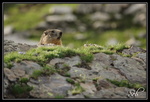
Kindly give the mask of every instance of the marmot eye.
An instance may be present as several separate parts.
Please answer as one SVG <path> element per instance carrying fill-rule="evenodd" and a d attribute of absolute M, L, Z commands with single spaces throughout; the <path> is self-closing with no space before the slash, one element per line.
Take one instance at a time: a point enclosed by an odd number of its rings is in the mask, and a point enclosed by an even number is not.
<path fill-rule="evenodd" d="M 54 33 L 54 30 L 53 30 L 50 32 Z"/>
<path fill-rule="evenodd" d="M 49 34 L 47 33 L 49 32 L 44 32 L 45 35 Z"/>

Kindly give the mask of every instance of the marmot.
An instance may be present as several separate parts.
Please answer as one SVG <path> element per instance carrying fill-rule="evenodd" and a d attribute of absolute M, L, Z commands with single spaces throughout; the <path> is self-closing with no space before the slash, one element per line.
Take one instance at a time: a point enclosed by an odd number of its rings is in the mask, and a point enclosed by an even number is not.
<path fill-rule="evenodd" d="M 52 44 L 57 45 L 62 45 L 61 36 L 62 38 L 62 31 L 58 29 L 49 29 L 45 31 L 44 31 L 40 39 L 40 41 L 38 45 Z"/>

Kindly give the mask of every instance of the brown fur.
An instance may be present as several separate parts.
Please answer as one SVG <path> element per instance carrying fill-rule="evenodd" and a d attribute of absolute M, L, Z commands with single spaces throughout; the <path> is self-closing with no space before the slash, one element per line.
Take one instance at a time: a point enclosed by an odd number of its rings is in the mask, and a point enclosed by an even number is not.
<path fill-rule="evenodd" d="M 38 45 L 52 44 L 58 45 L 62 45 L 61 37 L 62 35 L 62 31 L 57 29 L 49 29 L 45 31 L 44 31 L 40 39 L 40 41 Z"/>

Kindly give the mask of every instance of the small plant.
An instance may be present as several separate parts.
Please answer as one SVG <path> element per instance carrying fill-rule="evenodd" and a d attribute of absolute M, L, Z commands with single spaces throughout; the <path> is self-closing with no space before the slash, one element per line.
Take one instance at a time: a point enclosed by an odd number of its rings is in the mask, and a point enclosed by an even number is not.
<path fill-rule="evenodd" d="M 14 84 L 11 88 L 12 93 L 15 94 L 22 94 L 27 93 L 33 89 L 33 87 L 26 85 L 15 84 L 15 86 Z"/>
<path fill-rule="evenodd" d="M 67 78 L 66 80 L 68 83 L 75 84 L 74 80 L 70 79 L 72 78 Z"/>
<path fill-rule="evenodd" d="M 50 75 L 56 72 L 56 69 L 54 67 L 46 65 L 47 66 L 43 67 L 42 72 L 43 75 Z"/>
<path fill-rule="evenodd" d="M 66 72 L 64 75 L 64 76 L 69 77 L 71 76 L 70 73 Z"/>
<path fill-rule="evenodd" d="M 28 84 L 26 83 L 30 80 L 27 78 L 22 78 L 19 80 L 21 83 L 22 84 L 23 83 Z"/>
<path fill-rule="evenodd" d="M 41 75 L 42 75 L 42 70 L 35 70 L 30 77 L 34 78 L 35 79 L 39 78 L 37 77 Z"/>
<path fill-rule="evenodd" d="M 75 83 L 75 88 L 71 90 L 71 93 L 74 95 L 79 94 L 84 91 L 85 91 L 80 85 L 79 83 Z"/>

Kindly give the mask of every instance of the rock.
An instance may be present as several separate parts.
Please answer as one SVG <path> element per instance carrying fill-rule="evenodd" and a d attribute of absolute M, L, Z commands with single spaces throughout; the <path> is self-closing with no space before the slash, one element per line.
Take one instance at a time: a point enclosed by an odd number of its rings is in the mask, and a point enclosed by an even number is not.
<path fill-rule="evenodd" d="M 48 16 L 46 17 L 46 21 L 51 23 L 64 22 L 75 22 L 77 18 L 75 18 L 77 17 L 72 14 L 67 14 L 65 15 L 54 15 Z"/>
<path fill-rule="evenodd" d="M 70 58 L 69 57 L 65 57 L 64 59 L 65 63 L 71 67 L 73 67 L 73 66 L 78 64 L 81 63 L 81 60 L 79 56 L 75 56 Z"/>
<path fill-rule="evenodd" d="M 83 98 L 85 97 L 81 94 L 79 94 L 75 95 L 66 97 L 67 98 Z"/>
<path fill-rule="evenodd" d="M 136 40 L 133 36 L 132 38 L 125 42 L 125 44 L 131 46 L 131 45 L 136 46 L 140 46 L 141 44 L 141 42 Z"/>
<path fill-rule="evenodd" d="M 110 88 L 115 87 L 115 86 L 106 80 L 102 79 L 99 79 L 97 82 L 97 86 L 98 90 L 102 89 L 103 88 L 107 89 Z"/>
<path fill-rule="evenodd" d="M 85 82 L 87 83 L 82 83 L 80 84 L 81 86 L 85 91 L 83 93 L 84 96 L 90 97 L 91 95 L 91 97 L 95 95 L 93 94 L 97 91 L 94 84 L 91 82 Z"/>
<path fill-rule="evenodd" d="M 21 77 L 25 75 L 25 71 L 23 69 L 17 68 L 16 68 L 12 69 L 12 70 L 17 77 Z"/>
<path fill-rule="evenodd" d="M 103 5 L 101 4 L 80 4 L 77 8 L 76 12 L 80 14 L 86 14 L 91 13 L 97 11 L 102 11 L 103 7 Z"/>
<path fill-rule="evenodd" d="M 131 6 L 127 8 L 124 12 L 124 14 L 133 14 L 133 15 L 137 12 L 139 12 L 143 10 L 141 9 L 146 9 L 146 4 L 132 4 Z"/>
<path fill-rule="evenodd" d="M 95 21 L 92 25 L 93 28 L 96 29 L 100 29 L 102 30 L 105 29 L 103 30 L 108 29 L 110 28 L 110 24 L 99 21 Z"/>
<path fill-rule="evenodd" d="M 49 13 L 56 14 L 69 14 L 73 12 L 72 8 L 68 6 L 55 6 L 51 7 L 49 11 L 51 12 Z"/>
<path fill-rule="evenodd" d="M 16 77 L 17 78 L 13 72 L 9 69 L 8 68 L 4 68 L 4 74 L 8 79 L 8 80 L 12 81 L 16 81 Z"/>
<path fill-rule="evenodd" d="M 91 15 L 90 19 L 93 21 L 97 21 L 98 20 L 103 21 L 107 21 L 111 18 L 110 17 L 107 13 L 98 12 L 95 12 L 95 13 Z"/>
<path fill-rule="evenodd" d="M 122 4 L 106 4 L 104 7 L 104 12 L 109 13 L 119 13 L 120 12 L 122 8 Z M 123 6 L 124 6 L 124 5 L 123 4 Z"/>
<path fill-rule="evenodd" d="M 112 55 L 116 60 L 113 61 L 114 67 L 118 69 L 130 82 L 135 83 L 135 82 L 140 83 L 146 83 L 146 72 L 142 66 L 141 67 L 140 63 L 135 60 L 130 58 L 124 57 L 119 56 L 119 55 L 114 54 Z"/>
<path fill-rule="evenodd" d="M 9 35 L 13 33 L 13 26 L 9 25 L 9 26 L 4 27 L 4 33 L 5 37 L 7 35 Z"/>
<path fill-rule="evenodd" d="M 46 22 L 43 21 L 39 23 L 35 28 L 37 30 L 44 30 L 49 28 L 49 24 Z"/>
<path fill-rule="evenodd" d="M 107 45 L 115 45 L 119 42 L 114 38 L 112 38 L 107 41 Z"/>
<path fill-rule="evenodd" d="M 142 53 L 146 53 L 146 51 L 139 47 L 133 46 L 132 46 L 128 49 L 123 49 L 122 53 L 124 54 L 133 55 L 133 54 L 138 52 Z"/>
<path fill-rule="evenodd" d="M 142 32 L 138 34 L 139 39 L 140 38 L 144 38 L 144 40 L 147 36 L 148 35 L 144 32 Z"/>
<path fill-rule="evenodd" d="M 41 98 L 53 98 L 57 95 L 61 95 L 65 96 L 67 95 L 67 91 L 71 89 L 71 83 L 70 85 L 67 81 L 66 83 L 66 78 L 62 76 L 61 76 L 58 74 L 54 74 L 54 75 L 42 77 L 38 77 L 38 80 L 37 81 L 39 82 L 38 87 L 34 88 L 30 93 L 30 94 L 32 97 Z"/>
<path fill-rule="evenodd" d="M 85 40 L 87 37 L 83 34 L 76 34 L 75 37 L 76 40 Z"/>
<path fill-rule="evenodd" d="M 129 89 L 124 87 L 116 87 L 118 88 L 114 88 L 102 89 L 101 90 L 96 92 L 95 95 L 97 98 L 128 98 L 128 95 L 127 97 Z"/>
<path fill-rule="evenodd" d="M 133 24 L 138 24 L 144 26 L 142 27 L 146 27 L 146 13 L 138 13 L 138 15 L 137 13 L 133 19 Z"/>
<path fill-rule="evenodd" d="M 122 19 L 122 15 L 120 13 L 116 13 L 115 15 L 114 13 L 114 18 L 118 20 Z"/>
<path fill-rule="evenodd" d="M 17 72 L 14 73 L 17 73 L 19 71 L 16 70 L 18 69 L 22 70 L 20 72 L 22 72 L 17 74 L 21 74 L 22 73 L 21 77 L 23 74 L 24 76 L 24 72 L 25 70 L 25 74 L 31 75 L 32 74 L 34 70 L 40 70 L 42 67 L 38 64 L 34 62 L 30 61 L 23 61 L 19 63 L 14 63 L 14 65 L 11 69 L 11 70 L 16 71 L 17 71 Z"/>
<path fill-rule="evenodd" d="M 139 53 L 135 56 L 141 59 L 146 63 L 146 53 Z"/>
<path fill-rule="evenodd" d="M 57 65 L 55 64 L 60 63 L 64 62 L 64 60 L 59 58 L 54 58 L 56 59 L 52 59 L 49 64 L 52 65 Z"/>

